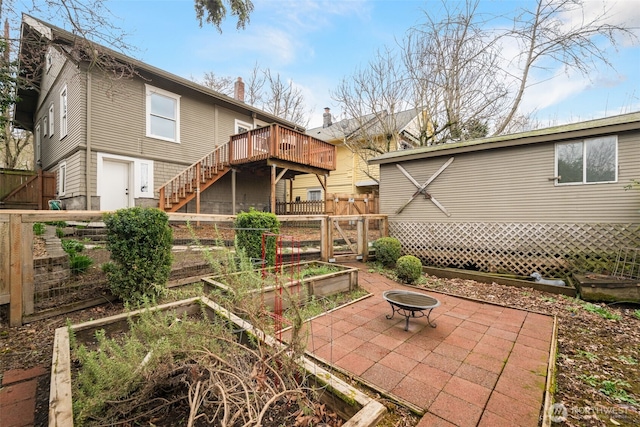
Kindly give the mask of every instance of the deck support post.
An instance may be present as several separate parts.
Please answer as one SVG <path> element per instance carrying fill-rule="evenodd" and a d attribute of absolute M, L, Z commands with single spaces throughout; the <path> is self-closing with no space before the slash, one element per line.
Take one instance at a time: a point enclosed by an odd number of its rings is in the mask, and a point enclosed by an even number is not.
<path fill-rule="evenodd" d="M 271 213 L 275 214 L 276 192 L 276 184 L 277 180 L 276 175 L 276 165 L 272 165 L 271 170 L 271 182 L 270 203 L 270 209 Z"/>
<path fill-rule="evenodd" d="M 234 167 L 231 171 L 232 173 L 231 177 L 232 197 L 232 215 L 236 215 L 236 176 L 237 172 L 235 168 Z"/>

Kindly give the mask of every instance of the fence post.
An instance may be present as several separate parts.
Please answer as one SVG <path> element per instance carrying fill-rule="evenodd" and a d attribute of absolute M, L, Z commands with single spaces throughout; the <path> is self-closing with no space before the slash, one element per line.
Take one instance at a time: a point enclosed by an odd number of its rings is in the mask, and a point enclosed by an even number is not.
<path fill-rule="evenodd" d="M 23 266 L 22 257 L 23 256 L 22 215 L 18 214 L 11 214 L 9 218 L 9 229 L 10 253 L 9 252 L 10 262 L 9 286 L 10 294 L 9 321 L 10 327 L 17 327 L 22 325 L 23 306 L 22 271 Z"/>
<path fill-rule="evenodd" d="M 30 315 L 34 313 L 34 272 L 33 249 L 33 223 L 22 223 L 22 293 L 23 315 Z"/>
<path fill-rule="evenodd" d="M 323 216 L 320 222 L 320 233 L 321 243 L 320 247 L 321 252 L 320 256 L 322 261 L 328 262 L 328 216 Z"/>

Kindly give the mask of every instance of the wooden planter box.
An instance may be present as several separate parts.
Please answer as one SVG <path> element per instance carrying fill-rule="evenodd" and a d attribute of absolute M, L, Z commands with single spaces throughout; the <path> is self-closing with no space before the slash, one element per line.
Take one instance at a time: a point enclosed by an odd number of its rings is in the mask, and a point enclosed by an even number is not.
<path fill-rule="evenodd" d="M 624 279 L 620 279 L 610 276 L 598 274 L 574 274 L 573 277 L 579 289 L 581 298 L 587 301 L 601 301 L 608 302 L 621 301 L 640 302 L 640 283 L 636 280 Z"/>
<path fill-rule="evenodd" d="M 312 296 L 319 297 L 323 297 L 353 290 L 358 286 L 358 268 L 345 266 L 317 261 L 300 263 L 300 271 L 306 267 L 330 266 L 333 268 L 339 268 L 339 271 L 317 276 L 306 277 L 302 280 L 291 280 L 286 272 L 280 276 L 283 282 L 281 286 L 286 289 L 282 294 L 297 295 L 301 294 L 305 297 L 300 300 L 310 299 Z M 276 296 L 279 291 L 278 286 L 267 286 L 263 288 L 253 291 L 257 297 L 261 294 L 266 308 L 273 310 Z M 209 291 L 213 289 L 220 289 L 224 292 L 233 292 L 232 288 L 224 282 L 226 276 L 215 276 L 203 279 L 205 286 L 205 291 Z M 282 297 L 282 304 L 283 308 L 288 307 L 288 298 Z M 235 273 L 229 276 L 244 274 L 242 272 Z M 271 267 L 268 271 L 274 271 Z"/>
<path fill-rule="evenodd" d="M 321 394 L 323 401 L 345 420 L 344 427 L 363 427 L 374 426 L 382 419 L 387 409 L 380 403 L 351 386 L 305 357 L 300 357 L 299 362 L 310 375 L 315 385 L 325 386 L 325 392 Z M 49 427 L 73 427 L 71 363 L 68 327 L 56 328 L 53 349 L 49 407 Z M 238 330 L 251 334 L 270 345 L 277 346 L 281 345 L 273 337 L 265 335 L 262 331 L 255 329 L 252 325 L 203 296 L 157 306 L 153 310 L 170 310 L 178 314 L 194 314 L 201 313 L 204 306 L 207 317 L 222 316 L 237 325 Z M 79 342 L 92 340 L 96 330 L 104 329 L 109 335 L 128 330 L 128 317 L 140 315 L 142 309 L 130 312 L 70 326 Z"/>

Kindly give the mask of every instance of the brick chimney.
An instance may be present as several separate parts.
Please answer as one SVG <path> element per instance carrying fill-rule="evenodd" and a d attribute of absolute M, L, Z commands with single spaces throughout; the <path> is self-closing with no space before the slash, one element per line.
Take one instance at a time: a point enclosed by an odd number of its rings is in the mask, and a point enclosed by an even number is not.
<path fill-rule="evenodd" d="M 238 78 L 234 85 L 234 98 L 240 102 L 244 102 L 245 87 L 244 82 L 243 82 L 241 77 L 238 77 Z"/>
<path fill-rule="evenodd" d="M 332 120 L 329 106 L 324 108 L 323 119 L 323 128 L 326 128 L 331 126 L 332 124 Z"/>

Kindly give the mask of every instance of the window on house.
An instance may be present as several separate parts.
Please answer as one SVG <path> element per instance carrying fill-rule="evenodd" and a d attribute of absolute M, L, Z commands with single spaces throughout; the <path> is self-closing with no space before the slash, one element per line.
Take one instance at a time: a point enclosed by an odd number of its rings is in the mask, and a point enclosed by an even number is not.
<path fill-rule="evenodd" d="M 48 132 L 48 117 L 45 116 L 43 119 L 43 124 L 42 133 L 43 137 L 46 137 Z"/>
<path fill-rule="evenodd" d="M 153 161 L 147 160 L 135 159 L 135 180 L 137 187 L 134 197 L 139 198 L 154 198 L 153 179 Z"/>
<path fill-rule="evenodd" d="M 307 200 L 310 201 L 321 201 L 322 199 L 322 190 L 318 189 L 313 189 L 315 190 L 308 190 L 307 193 Z"/>
<path fill-rule="evenodd" d="M 174 142 L 179 142 L 179 122 L 180 100 L 179 96 L 163 90 L 146 85 L 147 136 Z"/>
<path fill-rule="evenodd" d="M 594 183 L 617 182 L 617 137 L 613 136 L 604 137 L 566 143 L 556 143 L 556 176 L 561 176 L 557 184 L 577 184 Z"/>
<path fill-rule="evenodd" d="M 67 87 L 65 85 L 60 92 L 60 140 L 67 135 L 67 121 L 68 117 L 67 112 L 68 107 L 67 103 L 68 97 Z"/>
<path fill-rule="evenodd" d="M 62 196 L 65 195 L 66 189 L 66 162 L 62 162 L 59 166 L 58 171 L 58 196 Z"/>
<path fill-rule="evenodd" d="M 52 137 L 54 133 L 54 104 L 52 103 L 49 108 L 48 112 L 49 122 L 49 136 Z"/>
<path fill-rule="evenodd" d="M 252 129 L 254 127 L 250 124 L 236 119 L 235 122 L 235 133 L 237 134 L 246 132 Z"/>
<path fill-rule="evenodd" d="M 36 164 L 40 165 L 41 163 L 41 128 L 39 123 L 35 127 L 34 131 L 35 149 L 35 158 Z"/>

